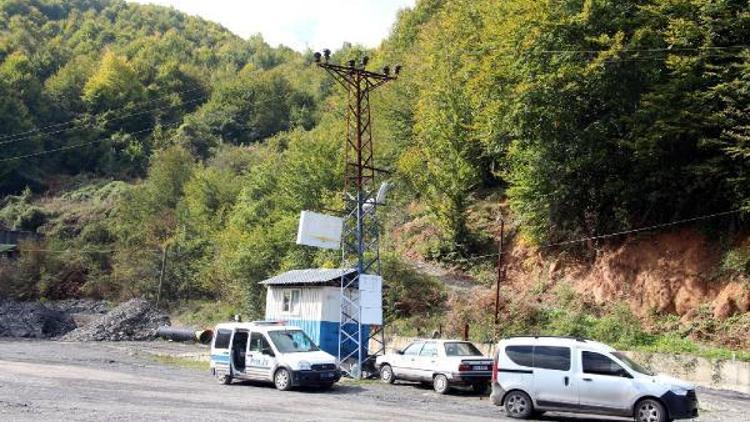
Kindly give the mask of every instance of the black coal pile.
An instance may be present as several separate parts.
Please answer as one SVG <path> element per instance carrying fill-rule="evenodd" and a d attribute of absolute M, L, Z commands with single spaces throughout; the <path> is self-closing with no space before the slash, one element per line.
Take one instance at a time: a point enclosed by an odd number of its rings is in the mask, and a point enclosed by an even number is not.
<path fill-rule="evenodd" d="M 109 309 L 109 305 L 108 301 L 87 299 L 65 299 L 63 300 L 50 301 L 43 303 L 47 308 L 69 314 L 98 315 L 106 314 Z"/>
<path fill-rule="evenodd" d="M 72 331 L 60 339 L 64 341 L 113 341 L 146 340 L 153 339 L 158 328 L 164 325 L 169 325 L 169 317 L 143 299 L 133 299 L 116 307 L 106 314 L 92 321 L 88 324 Z"/>
<path fill-rule="evenodd" d="M 49 308 L 38 302 L 18 302 L 0 299 L 0 337 L 50 338 L 62 335 L 76 328 L 73 318 L 65 312 Z"/>

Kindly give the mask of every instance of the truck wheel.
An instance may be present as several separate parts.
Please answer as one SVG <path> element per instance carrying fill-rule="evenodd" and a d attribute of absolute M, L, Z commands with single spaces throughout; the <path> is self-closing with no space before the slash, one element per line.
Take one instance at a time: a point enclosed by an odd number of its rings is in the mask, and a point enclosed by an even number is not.
<path fill-rule="evenodd" d="M 444 394 L 448 391 L 449 387 L 448 381 L 446 376 L 442 374 L 439 374 L 434 376 L 433 383 L 433 387 L 436 392 L 440 394 Z"/>
<path fill-rule="evenodd" d="M 279 368 L 276 372 L 274 376 L 274 384 L 277 389 L 281 391 L 286 391 L 290 389 L 292 385 L 290 372 L 284 368 Z"/>
<path fill-rule="evenodd" d="M 395 380 L 395 375 L 390 365 L 384 364 L 381 369 L 380 374 L 381 380 L 385 383 L 389 384 L 393 384 Z"/>
<path fill-rule="evenodd" d="M 667 422 L 668 420 L 667 412 L 662 404 L 656 400 L 652 399 L 644 399 L 637 403 L 634 414 L 634 420 L 637 422 Z"/>
<path fill-rule="evenodd" d="M 533 405 L 530 397 L 522 391 L 516 390 L 507 394 L 504 401 L 506 413 L 510 418 L 526 419 L 532 416 L 534 412 Z"/>

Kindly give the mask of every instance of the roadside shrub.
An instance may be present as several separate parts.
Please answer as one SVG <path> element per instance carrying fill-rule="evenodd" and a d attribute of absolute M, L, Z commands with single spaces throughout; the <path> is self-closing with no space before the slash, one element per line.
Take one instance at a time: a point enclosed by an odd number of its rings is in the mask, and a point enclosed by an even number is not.
<path fill-rule="evenodd" d="M 746 276 L 750 276 L 750 248 L 746 247 L 737 247 L 739 248 L 730 249 L 724 256 L 722 261 L 721 268 L 725 271 L 732 273 Z"/>
<path fill-rule="evenodd" d="M 650 344 L 654 341 L 654 336 L 647 333 L 643 328 L 641 323 L 638 319 L 625 304 L 618 304 L 614 306 L 603 316 L 594 320 L 592 325 L 588 332 L 588 336 L 599 341 L 613 345 L 619 348 L 632 348 L 645 345 Z"/>
<path fill-rule="evenodd" d="M 35 231 L 42 226 L 48 221 L 48 216 L 41 207 L 31 206 L 24 209 L 17 217 L 12 227 L 17 230 L 30 231 Z"/>
<path fill-rule="evenodd" d="M 400 318 L 439 313 L 444 309 L 447 297 L 445 290 L 442 284 L 434 277 L 420 273 L 393 255 L 385 255 L 383 259 L 383 275 L 386 286 L 385 294 L 387 311 L 392 317 Z"/>

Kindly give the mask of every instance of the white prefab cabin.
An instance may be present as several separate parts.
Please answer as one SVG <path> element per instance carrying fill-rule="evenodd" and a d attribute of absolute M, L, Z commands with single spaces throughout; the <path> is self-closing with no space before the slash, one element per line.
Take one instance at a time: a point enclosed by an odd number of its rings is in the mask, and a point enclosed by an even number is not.
<path fill-rule="evenodd" d="M 323 350 L 335 356 L 339 356 L 339 342 L 341 291 L 341 277 L 353 277 L 357 272 L 353 269 L 305 269 L 289 271 L 261 282 L 267 289 L 265 315 L 265 320 L 278 320 L 302 328 L 313 341 Z M 382 319 L 382 303 L 368 309 L 367 314 L 379 312 Z M 362 325 L 362 339 L 367 339 L 370 331 L 370 325 Z M 353 325 L 343 327 L 347 332 L 356 333 L 356 329 Z M 363 341 L 362 347 L 365 357 L 367 352 L 367 342 Z M 357 350 L 353 344 L 350 350 L 344 350 L 342 354 L 346 355 L 352 350 Z M 358 287 L 351 293 L 360 294 Z M 370 317 L 365 314 L 363 322 Z"/>

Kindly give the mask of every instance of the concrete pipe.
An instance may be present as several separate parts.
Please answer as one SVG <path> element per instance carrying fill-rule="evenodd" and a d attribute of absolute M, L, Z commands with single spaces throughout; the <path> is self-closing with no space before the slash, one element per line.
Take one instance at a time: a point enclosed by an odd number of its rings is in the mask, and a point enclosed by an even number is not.
<path fill-rule="evenodd" d="M 157 330 L 156 335 L 162 338 L 174 341 L 187 342 L 198 342 L 202 344 L 208 344 L 212 341 L 213 334 L 213 330 L 197 330 L 190 328 L 182 328 L 178 327 L 162 326 Z"/>

